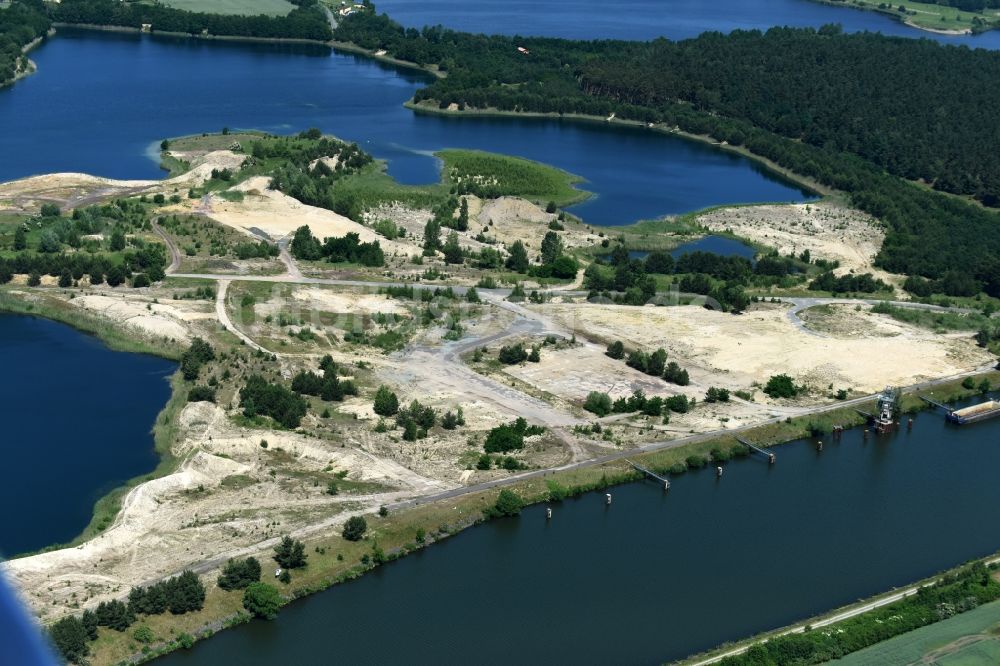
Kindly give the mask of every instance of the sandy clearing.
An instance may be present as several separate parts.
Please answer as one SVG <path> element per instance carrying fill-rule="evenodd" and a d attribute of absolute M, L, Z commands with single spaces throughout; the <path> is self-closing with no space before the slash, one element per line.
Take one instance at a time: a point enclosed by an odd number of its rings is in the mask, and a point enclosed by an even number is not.
<path fill-rule="evenodd" d="M 873 262 L 884 241 L 885 233 L 879 221 L 865 213 L 831 201 L 821 201 L 801 204 L 748 206 L 714 209 L 698 217 L 698 222 L 715 231 L 730 231 L 741 237 L 775 248 L 783 255 L 809 250 L 812 257 L 841 262 L 837 273 L 842 274 L 852 270 L 859 273 L 869 272 L 892 284 L 900 283 L 901 277 L 875 268 Z"/>
<path fill-rule="evenodd" d="M 377 207 L 364 213 L 364 218 L 369 224 L 383 220 L 391 220 L 398 226 L 406 230 L 406 238 L 411 239 L 413 243 L 422 245 L 425 225 L 433 216 L 432 211 L 410 208 L 398 203 L 394 203 Z M 479 230 L 475 224 L 470 223 L 470 229 L 465 232 L 457 232 L 459 243 L 462 248 L 477 252 L 488 245 L 473 238 Z M 442 242 L 452 230 L 445 227 L 441 234 Z M 470 205 L 470 220 L 472 218 Z"/>
<path fill-rule="evenodd" d="M 292 235 L 297 228 L 307 224 L 317 238 L 341 237 L 350 232 L 358 233 L 362 242 L 378 241 L 386 254 L 408 256 L 421 253 L 417 246 L 398 241 L 389 241 L 365 226 L 329 210 L 306 205 L 278 191 L 268 189 L 269 177 L 253 177 L 233 188 L 246 194 L 242 202 L 229 202 L 217 196 L 210 196 L 208 216 L 221 223 L 247 233 L 254 228 L 259 229 L 275 239 Z"/>
<path fill-rule="evenodd" d="M 547 306 L 546 313 L 575 330 L 609 340 L 618 339 L 647 350 L 663 346 L 671 357 L 689 370 L 693 386 L 719 386 L 731 388 L 748 388 L 755 383 L 764 383 L 773 374 L 786 373 L 817 388 L 825 389 L 828 384 L 872 393 L 888 384 L 906 385 L 979 367 L 990 360 L 990 356 L 965 337 L 938 336 L 912 327 L 901 327 L 897 336 L 876 335 L 857 339 L 815 336 L 800 330 L 788 321 L 784 307 L 759 307 L 739 316 L 712 311 L 693 306 L 665 308 L 584 304 Z"/>
<path fill-rule="evenodd" d="M 187 322 L 194 319 L 205 318 L 198 313 L 183 313 L 173 306 L 149 302 L 144 304 L 133 299 L 94 294 L 80 296 L 69 301 L 74 306 L 100 314 L 141 333 L 158 338 L 164 337 L 186 343 L 190 341 L 191 335 Z"/>
<path fill-rule="evenodd" d="M 28 177 L 0 184 L 0 205 L 7 209 L 34 213 L 44 202 L 54 202 L 68 208 L 95 203 L 112 198 L 160 192 L 168 194 L 202 184 L 210 178 L 212 170 L 227 168 L 238 171 L 246 155 L 223 150 L 210 152 L 194 160 L 189 171 L 173 178 L 162 180 L 121 180 L 99 177 L 81 173 L 59 173 Z"/>
<path fill-rule="evenodd" d="M 352 313 L 371 314 L 380 313 L 405 315 L 410 312 L 399 300 L 374 293 L 361 293 L 355 290 L 318 287 L 305 287 L 294 289 L 291 295 L 293 300 L 301 307 L 335 313 Z M 287 307 L 288 303 L 282 303 L 280 307 Z"/>
<path fill-rule="evenodd" d="M 520 198 L 508 197 L 502 197 L 484 202 L 477 201 L 475 206 L 470 204 L 470 232 L 477 233 L 488 227 L 487 235 L 496 238 L 503 244 L 510 244 L 517 240 L 524 242 L 529 249 L 529 256 L 537 254 L 544 236 L 549 231 L 548 224 L 557 219 L 558 215 L 546 213 L 544 209 L 533 203 Z M 571 224 L 566 224 L 566 231 L 559 233 L 566 248 L 570 248 L 593 245 L 601 240 L 597 234 L 580 229 Z"/>
<path fill-rule="evenodd" d="M 44 619 L 55 618 L 81 604 L 90 607 L 99 601 L 124 594 L 129 588 L 225 553 L 252 552 L 261 541 L 308 526 L 325 523 L 332 527 L 359 511 L 370 511 L 403 498 L 454 487 L 425 477 L 388 458 L 375 455 L 368 450 L 380 448 L 368 435 L 336 442 L 306 437 L 293 432 L 255 431 L 234 426 L 222 408 L 205 402 L 187 404 L 178 418 L 180 434 L 174 452 L 185 460 L 175 473 L 139 485 L 127 495 L 117 521 L 97 537 L 79 546 L 18 559 L 2 564 L 35 612 Z M 299 474 L 330 475 L 339 470 L 348 472 L 348 479 L 381 482 L 387 488 L 378 494 L 327 496 L 324 484 L 316 484 Z M 259 446 L 262 439 L 270 441 L 268 450 Z"/>
<path fill-rule="evenodd" d="M 623 362 L 612 359 L 604 354 L 604 350 L 596 345 L 579 345 L 558 350 L 542 347 L 540 351 L 541 361 L 537 363 L 527 363 L 504 367 L 504 372 L 544 391 L 571 400 L 583 401 L 591 391 L 607 392 L 614 398 L 631 395 L 635 390 L 641 390 L 649 397 L 657 395 L 665 396 L 683 392 L 680 387 L 670 385 L 660 379 L 639 372 L 629 367 Z"/>

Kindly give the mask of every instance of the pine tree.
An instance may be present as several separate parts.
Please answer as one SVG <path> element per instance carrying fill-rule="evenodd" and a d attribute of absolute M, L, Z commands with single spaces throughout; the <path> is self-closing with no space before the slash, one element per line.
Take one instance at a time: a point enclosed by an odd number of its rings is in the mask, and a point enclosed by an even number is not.
<path fill-rule="evenodd" d="M 444 248 L 444 259 L 447 264 L 462 264 L 464 260 L 457 233 L 453 231 L 448 236 Z"/>
<path fill-rule="evenodd" d="M 440 238 L 441 226 L 439 222 L 435 219 L 431 219 L 426 223 L 424 231 L 424 242 L 423 247 L 425 256 L 431 256 L 442 247 Z"/>
<path fill-rule="evenodd" d="M 456 228 L 460 231 L 464 231 L 468 230 L 469 224 L 469 218 L 468 203 L 467 199 L 463 198 L 460 205 L 459 214 L 457 219 Z"/>
<path fill-rule="evenodd" d="M 521 240 L 516 241 L 508 248 L 509 256 L 506 261 L 506 267 L 509 269 L 519 273 L 524 273 L 528 271 L 529 261 L 526 249 Z"/>
<path fill-rule="evenodd" d="M 389 389 L 389 387 L 383 385 L 378 388 L 375 395 L 373 407 L 376 414 L 383 416 L 393 416 L 398 412 L 399 404 L 396 394 Z"/>

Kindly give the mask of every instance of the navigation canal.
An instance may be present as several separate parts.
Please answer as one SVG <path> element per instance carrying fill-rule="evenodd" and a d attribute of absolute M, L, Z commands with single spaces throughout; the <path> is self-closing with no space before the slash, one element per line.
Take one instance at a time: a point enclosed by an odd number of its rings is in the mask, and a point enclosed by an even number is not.
<path fill-rule="evenodd" d="M 1000 420 L 960 428 L 947 424 L 939 413 L 918 414 L 913 430 L 865 440 L 856 428 L 835 441 L 827 435 L 823 452 L 804 441 L 778 447 L 775 466 L 756 457 L 729 463 L 721 480 L 710 470 L 675 477 L 669 495 L 654 483 L 637 483 L 613 489 L 613 506 L 605 506 L 601 492 L 553 505 L 554 519 L 546 522 L 543 505 L 527 509 L 520 518 L 490 522 L 380 568 L 362 578 L 290 604 L 274 622 L 255 621 L 164 659 L 163 666 L 198 666 L 223 663 L 253 665 L 346 663 L 527 664 L 656 664 L 796 621 L 918 579 L 1000 548 L 1000 532 L 995 528 L 991 510 L 1000 500 L 1000 486 L 993 477 L 1000 462 Z"/>

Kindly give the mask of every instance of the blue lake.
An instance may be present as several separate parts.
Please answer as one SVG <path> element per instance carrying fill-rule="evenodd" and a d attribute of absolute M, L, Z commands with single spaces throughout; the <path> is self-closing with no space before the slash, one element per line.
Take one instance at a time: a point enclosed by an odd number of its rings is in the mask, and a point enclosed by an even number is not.
<path fill-rule="evenodd" d="M 757 253 L 756 249 L 738 240 L 722 236 L 709 235 L 678 247 L 670 253 L 675 259 L 685 254 L 696 252 L 703 252 L 725 256 L 733 256 L 742 257 L 752 261 Z"/>
<path fill-rule="evenodd" d="M 53 171 L 78 171 L 119 178 L 155 178 L 163 175 L 149 150 L 164 137 L 218 130 L 225 126 L 288 133 L 314 126 L 360 144 L 377 157 L 388 160 L 390 173 L 405 184 L 437 181 L 440 165 L 429 153 L 446 147 L 473 148 L 517 155 L 553 164 L 587 179 L 582 186 L 598 195 L 572 209 L 590 224 L 615 225 L 727 203 L 807 200 L 811 195 L 753 162 L 704 144 L 638 129 L 608 128 L 605 124 L 499 118 L 455 118 L 416 114 L 401 106 L 424 80 L 423 75 L 312 46 L 215 43 L 186 39 L 65 29 L 31 54 L 40 71 L 0 94 L 0 153 L 18 157 L 0 162 L 0 180 Z"/>
<path fill-rule="evenodd" d="M 177 364 L 156 357 L 112 351 L 95 338 L 58 323 L 40 318 L 0 314 L 0 367 L 4 368 L 4 381 L 0 382 L 0 420 L 3 424 L 3 463 L 8 472 L 0 486 L 0 505 L 6 507 L 0 538 L 0 554 L 12 555 L 71 540 L 87 526 L 95 500 L 129 479 L 152 471 L 158 463 L 151 431 L 157 415 L 170 397 L 169 378 Z"/>
<path fill-rule="evenodd" d="M 440 24 L 455 29 L 472 32 L 561 37 L 575 39 L 610 39 L 645 40 L 663 37 L 676 40 L 694 37 L 706 31 L 765 30 L 772 26 L 819 27 L 825 24 L 840 23 L 847 32 L 871 31 L 896 36 L 931 39 L 944 43 L 991 49 L 1000 48 L 1000 32 L 995 31 L 973 36 L 942 35 L 912 28 L 888 16 L 843 6 L 837 7 L 804 0 L 616 0 L 612 3 L 601 0 L 547 0 L 540 2 L 525 0 L 380 0 L 375 6 L 409 28 Z"/>

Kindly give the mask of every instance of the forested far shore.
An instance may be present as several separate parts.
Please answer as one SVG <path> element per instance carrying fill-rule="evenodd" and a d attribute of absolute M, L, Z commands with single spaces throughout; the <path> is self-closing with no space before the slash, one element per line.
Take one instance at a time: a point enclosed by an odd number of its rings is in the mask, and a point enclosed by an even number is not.
<path fill-rule="evenodd" d="M 304 39 L 322 41 L 330 41 L 332 34 L 329 23 L 317 0 L 288 0 L 297 7 L 285 16 L 251 16 L 190 12 L 159 5 L 122 2 L 115 0 L 65 0 L 51 9 L 52 20 L 62 23 L 128 27 L 140 30 L 143 25 L 149 25 L 153 31 L 200 35 L 265 38 Z"/>
<path fill-rule="evenodd" d="M 417 91 L 413 101 L 448 108 L 611 116 L 669 127 L 727 142 L 832 188 L 850 193 L 853 204 L 883 220 L 888 234 L 876 263 L 887 270 L 956 284 L 955 296 L 984 291 L 1000 296 L 1000 215 L 986 207 L 1000 205 L 1000 135 L 989 130 L 1000 99 L 1000 89 L 991 82 L 1000 78 L 1000 53 L 866 33 L 845 36 L 837 25 L 811 29 L 774 28 L 765 32 L 707 33 L 695 39 L 678 42 L 591 41 L 475 35 L 436 27 L 410 30 L 375 12 L 359 12 L 340 22 L 334 38 L 425 66 L 435 65 L 449 75 Z"/>
<path fill-rule="evenodd" d="M 0 87 L 9 84 L 25 71 L 28 66 L 27 58 L 24 54 L 24 49 L 35 40 L 45 35 L 51 27 L 51 23 L 46 14 L 42 0 L 20 0 L 5 8 L 0 8 Z"/>

